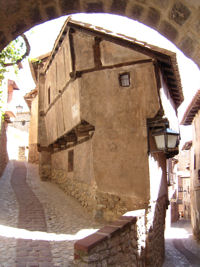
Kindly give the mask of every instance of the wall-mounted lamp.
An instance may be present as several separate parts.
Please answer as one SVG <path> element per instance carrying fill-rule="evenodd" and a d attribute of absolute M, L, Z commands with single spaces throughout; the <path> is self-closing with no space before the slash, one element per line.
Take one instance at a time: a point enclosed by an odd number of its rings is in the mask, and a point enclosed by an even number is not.
<path fill-rule="evenodd" d="M 156 121 L 153 122 L 149 123 L 148 124 L 148 136 L 149 138 L 151 134 L 154 137 L 157 149 L 156 151 L 152 151 L 150 148 L 150 143 L 149 146 L 149 153 L 165 152 L 167 158 L 170 158 L 178 154 L 179 153 L 178 148 L 180 138 L 180 134 L 173 130 L 169 129 L 169 125 L 166 121 L 162 123 L 162 121 L 156 124 Z"/>

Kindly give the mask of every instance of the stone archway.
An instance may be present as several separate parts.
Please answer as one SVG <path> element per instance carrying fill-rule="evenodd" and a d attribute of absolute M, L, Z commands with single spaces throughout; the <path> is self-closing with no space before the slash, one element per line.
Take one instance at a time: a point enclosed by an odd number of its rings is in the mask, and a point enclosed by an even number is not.
<path fill-rule="evenodd" d="M 192 58 L 200 67 L 200 2 L 197 0 L 191 0 L 189 1 L 183 0 L 104 0 L 9 0 L 5 1 L 1 1 L 0 20 L 0 49 L 6 46 L 8 42 L 15 38 L 20 34 L 36 25 L 52 19 L 57 18 L 63 15 L 75 13 L 86 12 L 90 13 L 93 12 L 117 14 L 126 16 L 139 21 L 156 30 L 166 37 L 184 52 L 186 56 Z"/>

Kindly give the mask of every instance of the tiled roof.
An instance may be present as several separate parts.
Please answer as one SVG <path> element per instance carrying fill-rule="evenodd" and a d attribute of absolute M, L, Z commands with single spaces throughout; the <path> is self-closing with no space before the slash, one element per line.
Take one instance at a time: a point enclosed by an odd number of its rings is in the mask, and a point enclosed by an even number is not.
<path fill-rule="evenodd" d="M 199 111 L 200 107 L 200 89 L 199 89 L 194 96 L 191 102 L 186 110 L 186 112 L 184 114 L 183 118 L 181 122 L 182 125 L 191 125 L 194 118 L 197 112 Z"/>

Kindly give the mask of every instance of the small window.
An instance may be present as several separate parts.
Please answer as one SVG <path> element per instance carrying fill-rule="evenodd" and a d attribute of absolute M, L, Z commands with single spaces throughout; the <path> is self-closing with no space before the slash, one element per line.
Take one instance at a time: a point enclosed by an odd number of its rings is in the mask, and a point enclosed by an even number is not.
<path fill-rule="evenodd" d="M 51 97 L 50 86 L 48 89 L 48 104 L 52 103 L 51 102 Z"/>
<path fill-rule="evenodd" d="M 68 152 L 68 172 L 72 172 L 74 167 L 74 152 L 75 151 L 71 150 L 69 151 Z"/>
<path fill-rule="evenodd" d="M 124 73 L 119 75 L 119 80 L 120 86 L 125 87 L 129 87 L 130 85 L 130 73 Z"/>

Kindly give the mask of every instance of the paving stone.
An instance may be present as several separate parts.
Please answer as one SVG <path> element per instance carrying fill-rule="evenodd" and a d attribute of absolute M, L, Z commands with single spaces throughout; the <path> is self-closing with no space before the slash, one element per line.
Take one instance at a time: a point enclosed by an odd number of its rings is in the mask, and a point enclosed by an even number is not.
<path fill-rule="evenodd" d="M 0 180 L 0 224 L 20 229 L 27 229 L 37 240 L 37 234 L 33 232 L 39 230 L 47 234 L 50 233 L 63 234 L 74 235 L 82 229 L 94 228 L 98 229 L 101 225 L 94 222 L 91 215 L 86 213 L 79 204 L 75 200 L 68 196 L 55 185 L 47 182 L 40 181 L 38 174 L 38 166 L 21 162 L 9 162 L 4 174 Z M 63 241 L 55 241 L 35 240 L 19 238 L 7 238 L 0 235 L 0 267 L 7 267 L 12 266 L 23 267 L 37 266 L 42 267 L 69 266 L 73 266 L 73 246 L 75 241 L 67 238 Z"/>

